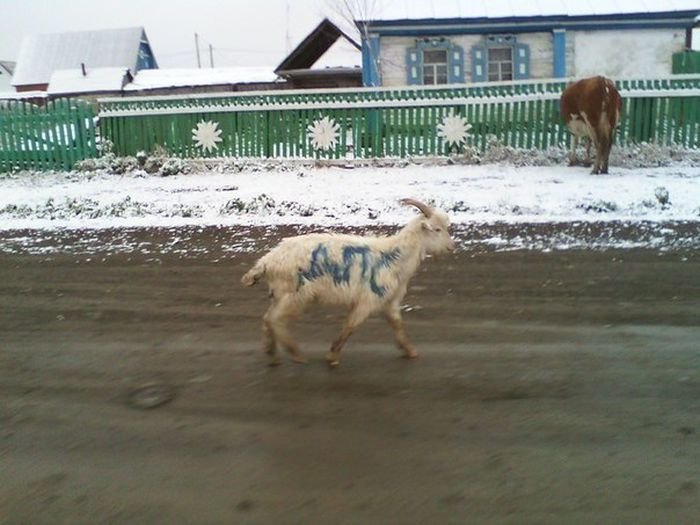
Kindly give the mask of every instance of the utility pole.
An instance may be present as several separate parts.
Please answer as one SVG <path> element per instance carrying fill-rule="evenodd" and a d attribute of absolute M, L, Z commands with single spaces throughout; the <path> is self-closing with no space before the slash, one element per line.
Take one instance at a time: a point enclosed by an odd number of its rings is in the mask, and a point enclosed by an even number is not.
<path fill-rule="evenodd" d="M 200 47 L 199 49 L 199 37 L 197 33 L 194 34 L 195 40 L 195 41 L 197 60 L 198 68 L 201 68 Z"/>
<path fill-rule="evenodd" d="M 213 48 L 212 44 L 209 44 L 210 65 L 211 68 L 214 68 L 214 61 Z"/>

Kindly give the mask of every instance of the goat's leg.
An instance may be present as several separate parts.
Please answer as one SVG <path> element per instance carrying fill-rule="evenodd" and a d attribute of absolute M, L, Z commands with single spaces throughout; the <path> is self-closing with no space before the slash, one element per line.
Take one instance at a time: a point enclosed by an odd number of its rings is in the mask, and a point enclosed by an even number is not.
<path fill-rule="evenodd" d="M 326 356 L 326 360 L 329 366 L 334 367 L 339 365 L 339 353 L 350 336 L 356 327 L 360 325 L 370 315 L 370 310 L 363 306 L 356 306 L 350 313 L 344 324 L 339 336 L 333 341 L 329 352 Z"/>
<path fill-rule="evenodd" d="M 300 313 L 300 308 L 296 303 L 292 295 L 288 293 L 272 304 L 266 315 L 268 317 L 269 327 L 272 333 L 273 340 L 282 344 L 290 354 L 294 362 L 299 363 L 305 363 L 306 360 L 301 353 L 298 345 L 290 333 L 287 325 L 289 320 Z M 279 364 L 279 360 L 273 352 L 271 364 Z"/>
<path fill-rule="evenodd" d="M 263 346 L 264 352 L 268 355 L 270 366 L 277 366 L 282 363 L 277 352 L 277 344 L 274 331 L 270 317 L 270 313 L 275 305 L 272 303 L 263 317 Z"/>
<path fill-rule="evenodd" d="M 403 322 L 398 303 L 390 303 L 390 304 L 385 311 L 385 316 L 394 333 L 397 346 L 404 351 L 404 356 L 408 359 L 415 359 L 418 355 L 415 347 L 411 344 L 406 335 L 403 326 Z"/>

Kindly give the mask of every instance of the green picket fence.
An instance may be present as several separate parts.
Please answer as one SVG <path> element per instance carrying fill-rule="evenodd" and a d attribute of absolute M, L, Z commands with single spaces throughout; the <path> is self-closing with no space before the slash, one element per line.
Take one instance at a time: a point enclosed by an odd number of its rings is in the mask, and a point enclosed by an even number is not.
<path fill-rule="evenodd" d="M 465 144 L 482 149 L 493 139 L 517 148 L 540 148 L 568 145 L 570 138 L 559 113 L 559 97 L 568 81 L 556 80 L 461 85 L 435 88 L 380 88 L 233 93 L 201 96 L 104 99 L 100 101 L 101 133 L 113 143 L 116 154 L 131 155 L 163 146 L 171 154 L 184 157 L 347 158 L 411 157 L 445 155 Z M 659 79 L 626 79 L 616 81 L 624 100 L 623 118 L 616 138 L 618 144 L 649 142 L 693 148 L 700 148 L 700 75 L 678 75 Z M 461 143 L 444 134 L 447 117 L 456 117 L 470 128 Z M 194 133 L 204 122 L 215 139 L 208 147 Z M 323 126 L 327 128 L 323 144 L 310 131 Z"/>
<path fill-rule="evenodd" d="M 41 106 L 18 100 L 0 100 L 0 172 L 21 169 L 47 170 L 51 169 L 70 170 L 78 160 L 97 157 L 95 121 L 95 115 L 92 106 L 85 101 L 66 99 L 58 99 Z"/>

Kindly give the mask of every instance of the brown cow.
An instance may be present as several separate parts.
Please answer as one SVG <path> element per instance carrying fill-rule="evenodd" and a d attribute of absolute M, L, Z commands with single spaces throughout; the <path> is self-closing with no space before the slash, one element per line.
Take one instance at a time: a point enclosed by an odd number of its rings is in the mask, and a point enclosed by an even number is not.
<path fill-rule="evenodd" d="M 592 174 L 607 174 L 609 156 L 615 129 L 619 123 L 622 109 L 622 99 L 613 81 L 602 76 L 596 76 L 577 81 L 569 85 L 562 94 L 560 101 L 561 114 L 567 126 L 573 135 L 572 148 L 569 165 L 577 165 L 576 152 L 579 137 L 585 137 L 589 139 L 587 151 L 587 161 L 590 166 L 590 144 L 594 143 L 596 150 L 596 158 Z"/>

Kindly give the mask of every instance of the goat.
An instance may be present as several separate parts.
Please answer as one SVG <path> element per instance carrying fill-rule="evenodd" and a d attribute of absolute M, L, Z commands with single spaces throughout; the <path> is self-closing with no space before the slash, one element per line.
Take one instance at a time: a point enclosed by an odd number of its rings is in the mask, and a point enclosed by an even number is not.
<path fill-rule="evenodd" d="M 613 81 L 602 76 L 597 76 L 580 80 L 569 85 L 562 94 L 560 100 L 561 114 L 565 123 L 573 135 L 569 165 L 577 165 L 576 150 L 579 137 L 584 137 L 589 139 L 586 152 L 586 161 L 590 164 L 590 145 L 594 145 L 596 149 L 596 158 L 592 174 L 607 174 L 609 157 L 615 129 L 619 123 L 622 109 L 622 99 Z"/>
<path fill-rule="evenodd" d="M 423 213 L 411 221 L 393 236 L 367 236 L 326 233 L 309 234 L 285 239 L 267 254 L 260 258 L 241 280 L 243 286 L 252 286 L 264 277 L 268 281 L 271 303 L 263 318 L 264 349 L 270 359 L 270 365 L 278 365 L 277 342 L 281 343 L 289 352 L 294 363 L 306 362 L 287 327 L 288 321 L 300 315 L 306 305 L 314 302 L 348 307 L 350 311 L 339 335 L 333 342 L 325 359 L 330 367 L 339 365 L 339 353 L 352 333 L 368 316 L 381 310 L 393 330 L 397 346 L 403 351 L 406 358 L 415 359 L 418 354 L 404 332 L 400 306 L 410 280 L 426 256 L 454 250 L 455 244 L 449 233 L 449 218 L 446 213 L 413 199 L 401 199 L 401 204 L 414 206 Z"/>

